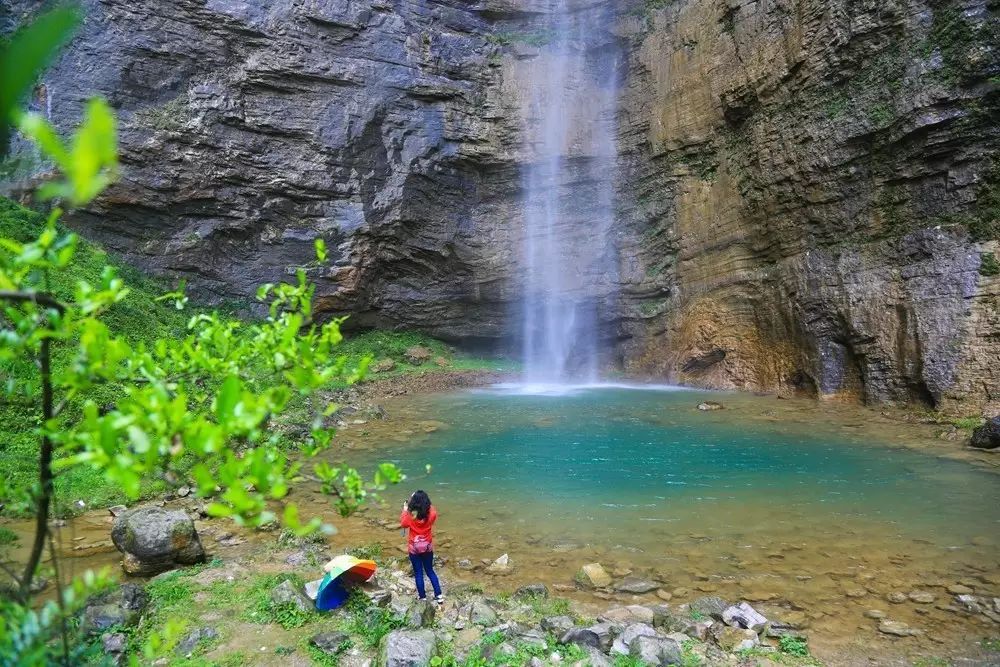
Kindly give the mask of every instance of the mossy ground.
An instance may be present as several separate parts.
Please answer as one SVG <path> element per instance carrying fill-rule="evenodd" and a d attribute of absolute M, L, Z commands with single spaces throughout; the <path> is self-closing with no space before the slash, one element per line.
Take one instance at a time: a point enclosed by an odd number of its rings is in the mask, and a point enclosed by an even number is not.
<path fill-rule="evenodd" d="M 113 257 L 97 245 L 81 240 L 73 263 L 67 270 L 49 275 L 47 289 L 63 299 L 70 299 L 78 282 L 82 280 L 98 283 L 104 266 L 113 265 L 131 290 L 126 298 L 107 313 L 105 320 L 114 334 L 125 336 L 131 343 L 151 345 L 157 338 L 184 335 L 192 309 L 177 310 L 171 301 L 157 301 L 158 297 L 173 287 L 152 279 Z M 495 360 L 461 355 L 443 342 L 418 333 L 373 331 L 347 338 L 342 344 L 343 353 L 351 359 L 349 366 L 368 355 L 376 359 L 392 358 L 396 365 L 393 371 L 377 375 L 381 377 L 417 372 L 442 372 L 456 370 L 507 370 L 511 364 Z M 6 401 L 0 407 L 0 467 L 5 473 L 5 480 L 12 489 L 29 490 L 37 474 L 38 441 L 35 432 L 41 418 L 36 401 Z M 76 501 L 83 500 L 90 508 L 112 505 L 125 501 L 121 490 L 108 482 L 100 471 L 81 465 L 59 473 L 56 482 L 56 513 L 64 515 L 80 508 Z M 0 196 L 0 237 L 26 241 L 35 238 L 44 225 L 43 216 Z M 0 360 L 0 381 L 22 388 L 38 385 L 38 376 L 34 361 L 29 359 Z M 446 362 L 442 365 L 432 362 L 417 366 L 405 362 L 405 351 L 414 346 L 422 346 Z M 120 388 L 108 385 L 95 389 L 91 395 L 102 404 L 113 403 Z M 54 347 L 54 365 L 56 372 L 70 361 L 70 346 Z M 1 510 L 8 515 L 24 515 L 31 512 L 25 504 L 11 503 Z M 145 493 L 155 493 L 162 486 L 155 480 L 148 480 Z M 77 406 L 69 405 L 65 418 L 73 419 Z"/>

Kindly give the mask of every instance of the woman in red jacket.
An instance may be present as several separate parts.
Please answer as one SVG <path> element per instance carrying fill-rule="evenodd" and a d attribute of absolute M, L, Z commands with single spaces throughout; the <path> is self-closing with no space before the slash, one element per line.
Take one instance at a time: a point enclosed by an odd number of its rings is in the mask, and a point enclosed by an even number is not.
<path fill-rule="evenodd" d="M 435 594 L 435 601 L 441 604 L 444 600 L 438 578 L 433 568 L 433 544 L 432 527 L 437 518 L 437 511 L 431 504 L 428 494 L 421 489 L 412 494 L 409 500 L 403 503 L 400 519 L 400 527 L 409 529 L 408 542 L 408 551 L 414 574 L 419 599 L 426 599 L 424 580 L 425 571 L 430 580 Z"/>

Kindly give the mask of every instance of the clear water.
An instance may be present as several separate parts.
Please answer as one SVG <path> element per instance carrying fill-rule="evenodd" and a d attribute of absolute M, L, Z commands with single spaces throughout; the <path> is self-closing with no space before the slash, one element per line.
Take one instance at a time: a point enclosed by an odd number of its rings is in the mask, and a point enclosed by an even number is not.
<path fill-rule="evenodd" d="M 810 531 L 822 523 L 834 532 L 854 521 L 951 545 L 1000 528 L 1000 486 L 994 474 L 880 442 L 860 424 L 810 422 L 808 414 L 796 422 L 760 414 L 767 411 L 743 397 L 725 397 L 738 405 L 716 412 L 697 411 L 698 401 L 719 396 L 687 391 L 633 391 L 621 389 L 590 389 L 562 395 L 526 395 L 514 392 L 488 392 L 436 397 L 431 409 L 446 420 L 449 428 L 434 433 L 420 446 L 393 447 L 379 452 L 410 471 L 421 471 L 430 463 L 431 473 L 417 478 L 440 503 L 462 506 L 462 513 L 484 513 L 500 521 L 532 526 L 554 543 L 563 539 L 646 548 L 652 534 L 670 536 L 672 524 L 701 533 L 748 537 L 761 519 L 764 531 L 799 521 Z"/>

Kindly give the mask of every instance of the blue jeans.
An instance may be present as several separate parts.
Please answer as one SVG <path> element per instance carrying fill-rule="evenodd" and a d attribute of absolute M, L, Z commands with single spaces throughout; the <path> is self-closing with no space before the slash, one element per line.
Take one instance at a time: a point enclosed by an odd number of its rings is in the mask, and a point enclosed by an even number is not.
<path fill-rule="evenodd" d="M 426 595 L 424 581 L 424 573 L 426 573 L 431 582 L 436 597 L 442 594 L 438 578 L 433 569 L 433 552 L 427 552 L 422 554 L 409 554 L 409 558 L 412 565 L 419 599 L 424 599 Z"/>

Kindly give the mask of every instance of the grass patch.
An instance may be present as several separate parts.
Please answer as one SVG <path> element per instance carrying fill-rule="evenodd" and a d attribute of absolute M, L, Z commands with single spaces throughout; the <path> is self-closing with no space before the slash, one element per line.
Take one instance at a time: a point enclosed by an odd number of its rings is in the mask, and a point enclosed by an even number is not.
<path fill-rule="evenodd" d="M 7 527 L 0 526 L 0 547 L 12 545 L 18 541 L 18 537 L 16 533 Z"/>
<path fill-rule="evenodd" d="M 403 621 L 395 617 L 390 610 L 371 605 L 369 599 L 361 591 L 354 589 L 346 605 L 347 617 L 342 626 L 345 631 L 359 636 L 361 645 L 369 649 L 377 647 L 384 637 L 391 632 L 403 626 Z"/>
<path fill-rule="evenodd" d="M 258 577 L 252 583 L 239 597 L 238 606 L 242 609 L 241 618 L 250 622 L 264 624 L 275 623 L 286 629 L 298 628 L 321 618 L 314 609 L 302 610 L 293 603 L 275 603 L 271 597 L 271 591 L 285 580 L 289 581 L 300 591 L 305 582 L 295 574 L 278 574 Z"/>
<path fill-rule="evenodd" d="M 989 277 L 1000 275 L 1000 261 L 998 261 L 994 253 L 990 252 L 981 253 L 981 262 L 979 272 L 981 275 Z"/>

